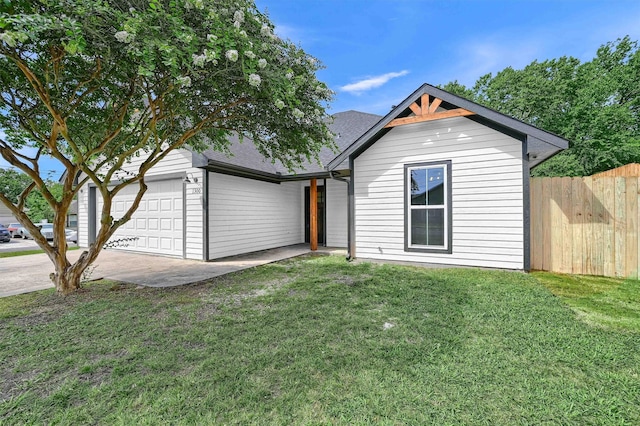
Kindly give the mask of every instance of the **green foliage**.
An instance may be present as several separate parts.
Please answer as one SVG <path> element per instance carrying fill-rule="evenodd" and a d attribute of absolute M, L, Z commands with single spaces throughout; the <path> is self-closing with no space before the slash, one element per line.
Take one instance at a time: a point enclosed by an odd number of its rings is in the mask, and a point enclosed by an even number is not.
<path fill-rule="evenodd" d="M 589 175 L 640 160 L 640 51 L 637 43 L 626 37 L 599 48 L 593 60 L 582 63 L 573 57 L 564 57 L 541 62 L 535 61 L 519 71 L 509 67 L 494 75 L 488 74 L 480 77 L 471 90 L 455 82 L 447 84 L 455 93 L 568 139 L 571 145 L 568 150 L 533 170 L 533 176 L 576 176 Z"/>
<path fill-rule="evenodd" d="M 10 168 L 4 169 L 0 167 L 0 193 L 4 194 L 10 202 L 16 204 L 20 195 L 24 190 L 32 181 L 26 174 L 14 170 Z"/>
<path fill-rule="evenodd" d="M 27 214 L 32 222 L 35 223 L 44 221 L 49 222 L 53 222 L 55 215 L 55 211 L 43 196 L 39 190 L 35 190 L 29 194 L 26 205 L 28 210 Z M 57 182 L 48 181 L 47 187 L 50 193 L 54 196 L 56 200 L 61 200 L 63 189 L 61 184 Z"/>
<path fill-rule="evenodd" d="M 107 3 L 97 0 L 65 0 L 61 1 L 18 4 L 12 13 L 0 13 L 1 38 L 0 79 L 3 89 L 3 112 L 0 116 L 0 125 L 7 130 L 7 146 L 45 145 L 55 117 L 63 128 L 55 146 L 67 159 L 90 161 L 96 157 L 86 154 L 99 146 L 102 155 L 112 158 L 148 137 L 142 147 L 151 150 L 186 139 L 192 147 L 200 150 L 210 147 L 225 149 L 231 130 L 250 135 L 262 153 L 292 166 L 310 157 L 331 140 L 327 132 L 323 103 L 331 98 L 331 91 L 314 77 L 320 63 L 292 43 L 276 37 L 267 16 L 258 11 L 252 1 L 217 1 L 203 0 L 169 1 L 120 1 Z M 30 81 L 23 67 L 28 68 L 37 82 Z M 113 132 L 119 132 L 108 144 L 102 145 Z"/>
<path fill-rule="evenodd" d="M 17 204 L 20 196 L 33 181 L 26 174 L 10 169 L 0 169 L 0 193 L 3 193 L 12 203 Z M 55 215 L 55 211 L 43 196 L 41 192 L 37 189 L 28 193 L 25 202 L 25 211 L 30 220 L 34 223 L 38 223 L 44 220 L 50 222 L 54 220 Z M 50 193 L 59 201 L 62 197 L 63 188 L 60 183 L 47 179 L 45 182 Z"/>

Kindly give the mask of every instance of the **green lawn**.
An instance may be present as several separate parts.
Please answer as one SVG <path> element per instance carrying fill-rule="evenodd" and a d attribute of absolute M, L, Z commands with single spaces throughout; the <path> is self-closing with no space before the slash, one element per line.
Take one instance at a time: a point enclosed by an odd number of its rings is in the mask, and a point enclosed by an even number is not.
<path fill-rule="evenodd" d="M 632 330 L 640 333 L 640 283 L 636 280 L 629 280 L 613 278 L 556 274 L 544 272 L 535 272 L 534 276 L 554 294 L 574 309 L 583 321 L 596 325 L 622 329 Z"/>
<path fill-rule="evenodd" d="M 0 252 L 0 258 L 5 258 L 21 256 L 44 253 L 44 250 L 40 249 L 35 249 L 31 250 L 22 250 L 6 252 Z M 78 250 L 79 248 L 78 246 L 68 247 L 68 251 L 74 250 Z"/>
<path fill-rule="evenodd" d="M 348 264 L 340 257 L 306 257 L 261 267 L 196 285 L 170 289 L 150 289 L 104 281 L 92 284 L 83 292 L 61 299 L 49 291 L 0 299 L 0 423 L 9 424 L 332 424 L 640 424 L 640 334 L 635 325 L 601 323 L 575 311 L 541 284 L 535 276 L 518 273 L 464 269 L 431 270 L 364 263 Z M 638 309 L 638 283 L 625 292 L 635 293 L 627 302 Z"/>

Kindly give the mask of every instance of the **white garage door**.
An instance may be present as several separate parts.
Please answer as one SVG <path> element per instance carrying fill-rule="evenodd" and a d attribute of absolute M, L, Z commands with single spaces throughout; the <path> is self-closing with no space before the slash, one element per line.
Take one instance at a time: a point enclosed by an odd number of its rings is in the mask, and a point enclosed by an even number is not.
<path fill-rule="evenodd" d="M 131 220 L 124 225 L 112 236 L 111 241 L 126 238 L 135 238 L 117 247 L 126 250 L 177 256 L 183 256 L 183 216 L 182 181 L 178 179 L 147 182 L 148 188 Z M 116 220 L 123 216 L 126 211 L 132 204 L 138 189 L 138 185 L 132 185 L 122 190 L 115 198 L 112 207 L 112 215 Z M 99 198 L 97 213 L 99 217 L 102 206 L 102 202 Z"/>

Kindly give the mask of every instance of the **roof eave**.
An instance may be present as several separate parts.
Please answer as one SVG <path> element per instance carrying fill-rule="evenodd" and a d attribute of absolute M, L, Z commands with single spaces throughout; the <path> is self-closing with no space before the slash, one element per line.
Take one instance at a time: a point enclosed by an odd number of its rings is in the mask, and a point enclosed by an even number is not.
<path fill-rule="evenodd" d="M 386 125 L 404 111 L 424 93 L 441 99 L 446 102 L 471 111 L 483 118 L 510 129 L 520 134 L 535 138 L 560 150 L 568 148 L 568 141 L 558 136 L 486 107 L 425 83 L 385 116 L 375 125 L 365 133 L 340 154 L 327 164 L 326 169 L 332 171 L 349 157 L 367 148 L 387 131 Z"/>

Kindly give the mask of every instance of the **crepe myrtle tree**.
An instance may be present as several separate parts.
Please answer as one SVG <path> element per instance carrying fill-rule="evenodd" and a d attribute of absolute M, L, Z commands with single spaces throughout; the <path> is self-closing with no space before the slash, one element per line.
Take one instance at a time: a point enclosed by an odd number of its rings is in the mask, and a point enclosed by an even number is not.
<path fill-rule="evenodd" d="M 172 151 L 187 145 L 193 150 L 228 150 L 230 133 L 249 136 L 261 154 L 292 169 L 306 161 L 317 161 L 319 149 L 334 142 L 327 126 L 326 106 L 333 94 L 315 75 L 321 64 L 296 45 L 275 35 L 269 17 L 258 10 L 252 0 L 0 0 L 0 155 L 14 167 L 29 176 L 30 181 L 14 203 L 0 192 L 0 199 L 25 226 L 56 266 L 51 278 L 60 294 L 67 294 L 79 288 L 82 273 L 96 258 L 113 233 L 131 218 L 146 190 L 145 174 Z M 65 216 L 71 202 L 84 184 L 94 184 L 104 200 L 96 240 L 73 264 L 68 261 L 65 237 Z M 53 244 L 49 244 L 24 212 L 25 199 L 36 188 L 55 211 Z M 56 159 L 65 170 L 61 182 L 65 191 L 57 198 L 48 190 L 41 168 L 43 158 Z M 117 221 L 110 215 L 113 197 L 131 184 L 138 189 L 132 206 Z M 133 156 L 142 160 L 135 173 L 126 173 L 123 168 Z"/>

